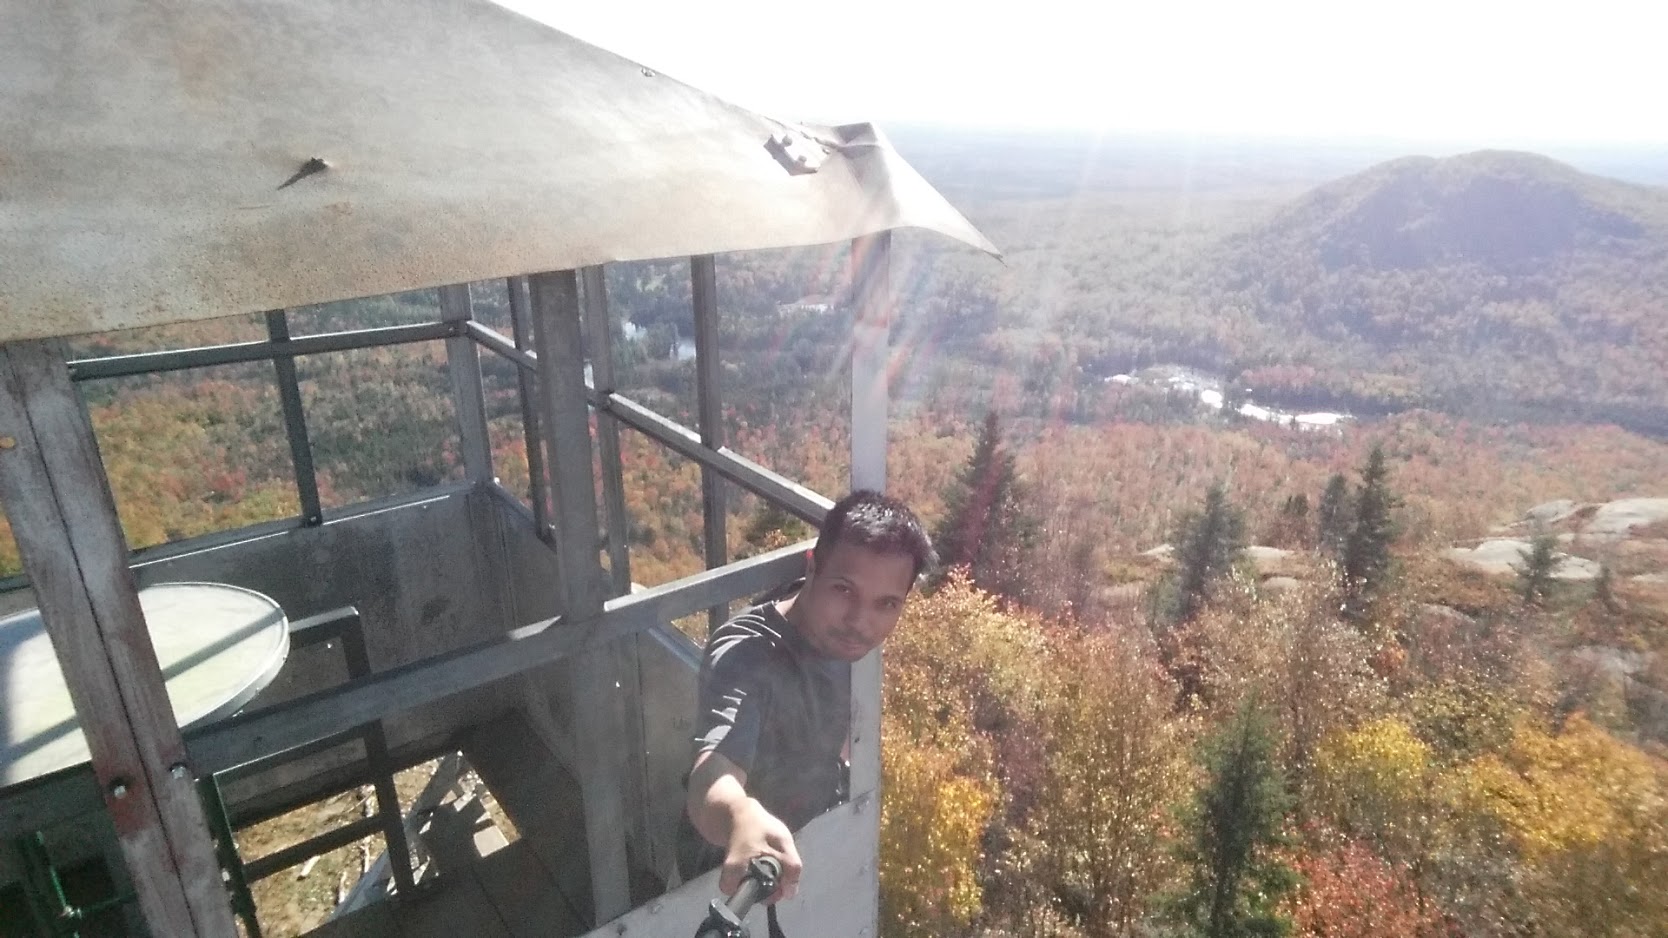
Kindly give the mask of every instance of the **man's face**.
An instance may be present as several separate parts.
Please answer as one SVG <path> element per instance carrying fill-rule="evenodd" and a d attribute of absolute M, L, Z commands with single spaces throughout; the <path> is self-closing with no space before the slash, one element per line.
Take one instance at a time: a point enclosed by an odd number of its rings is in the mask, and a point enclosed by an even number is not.
<path fill-rule="evenodd" d="M 839 541 L 824 555 L 822 567 L 812 560 L 805 585 L 794 600 L 792 616 L 809 644 L 823 656 L 855 663 L 879 645 L 895 630 L 914 579 L 913 560 L 906 554 L 880 551 Z"/>

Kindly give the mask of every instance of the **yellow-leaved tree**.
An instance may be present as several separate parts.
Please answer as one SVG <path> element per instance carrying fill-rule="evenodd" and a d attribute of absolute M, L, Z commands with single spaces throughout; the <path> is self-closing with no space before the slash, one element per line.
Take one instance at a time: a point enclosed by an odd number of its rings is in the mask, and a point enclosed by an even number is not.
<path fill-rule="evenodd" d="M 1426 743 L 1400 717 L 1388 716 L 1371 720 L 1353 729 L 1340 729 L 1326 738 L 1315 754 L 1308 810 L 1372 847 L 1373 852 L 1409 874 L 1414 916 L 1422 921 L 1434 921 L 1436 908 L 1470 900 L 1449 895 L 1433 856 L 1464 854 L 1455 843 L 1447 784 Z"/>
<path fill-rule="evenodd" d="M 1576 714 L 1555 734 L 1528 720 L 1519 720 L 1506 751 L 1477 759 L 1465 772 L 1467 802 L 1504 828 L 1526 866 L 1524 893 L 1534 924 L 1543 934 L 1598 935 L 1637 938 L 1668 933 L 1668 766 Z"/>
<path fill-rule="evenodd" d="M 1174 822 L 1171 807 L 1187 790 L 1189 720 L 1171 718 L 1176 689 L 1145 642 L 1130 631 L 1057 634 L 1053 655 L 1060 686 L 1047 712 L 1047 756 L 1044 786 L 1031 817 L 1030 874 L 1053 889 L 1056 909 L 1089 936 L 1127 936 L 1136 934 L 1148 900 L 1173 874 L 1174 861 L 1165 846 Z"/>
<path fill-rule="evenodd" d="M 887 648 L 883 733 L 883 788 L 880 873 L 883 934 L 901 936 L 953 934 L 971 924 L 984 907 L 982 838 L 1004 804 L 1001 777 L 997 764 L 1006 731 L 1016 723 L 1035 720 L 1046 692 L 1045 642 L 1042 633 L 1029 622 L 999 611 L 992 600 L 957 575 L 933 593 L 916 598 Z"/>

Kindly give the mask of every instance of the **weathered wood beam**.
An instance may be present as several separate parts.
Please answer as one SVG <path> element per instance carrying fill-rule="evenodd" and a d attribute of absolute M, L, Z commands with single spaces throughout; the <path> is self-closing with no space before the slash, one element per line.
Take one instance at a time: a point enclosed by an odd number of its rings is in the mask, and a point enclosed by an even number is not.
<path fill-rule="evenodd" d="M 0 345 L 0 493 L 88 744 L 92 765 L 111 817 L 146 921 L 155 934 L 216 938 L 236 932 L 213 843 L 128 565 L 128 552 L 87 412 L 72 386 L 59 341 L 39 341 Z"/>

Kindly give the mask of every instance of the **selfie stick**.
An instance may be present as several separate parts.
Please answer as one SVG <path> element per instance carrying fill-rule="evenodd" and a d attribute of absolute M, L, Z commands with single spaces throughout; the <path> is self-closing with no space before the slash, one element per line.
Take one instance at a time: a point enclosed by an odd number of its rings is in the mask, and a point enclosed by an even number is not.
<path fill-rule="evenodd" d="M 780 860 L 771 856 L 758 856 L 751 861 L 740 885 L 734 895 L 726 901 L 715 899 L 711 900 L 706 918 L 696 934 L 696 938 L 749 938 L 749 933 L 743 922 L 748 913 L 757 902 L 773 893 L 782 870 Z"/>

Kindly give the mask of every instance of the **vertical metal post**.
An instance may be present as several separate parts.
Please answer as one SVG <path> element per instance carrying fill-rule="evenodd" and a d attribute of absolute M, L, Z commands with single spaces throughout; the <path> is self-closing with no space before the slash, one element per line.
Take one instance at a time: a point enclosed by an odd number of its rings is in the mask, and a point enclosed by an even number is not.
<path fill-rule="evenodd" d="M 893 303 L 890 281 L 890 232 L 856 238 L 852 245 L 854 299 L 856 310 L 852 351 L 851 488 L 885 490 L 886 474 L 889 337 Z M 882 651 L 877 649 L 851 667 L 851 698 L 852 702 L 850 780 L 852 799 L 872 799 L 871 808 L 861 814 L 862 832 L 871 861 L 878 863 L 881 772 L 880 734 L 882 690 Z M 866 912 L 872 934 L 879 934 L 878 893 L 860 897 L 872 906 Z"/>
<path fill-rule="evenodd" d="M 461 448 L 467 479 L 478 483 L 492 480 L 493 476 L 478 349 L 475 342 L 462 331 L 446 340 L 449 373 L 453 387 L 455 410 L 460 432 Z M 442 321 L 463 324 L 472 319 L 472 303 L 467 283 L 440 287 L 438 292 Z"/>
<path fill-rule="evenodd" d="M 292 458 L 292 464 L 303 522 L 310 527 L 322 524 L 322 513 L 315 469 L 299 386 L 294 356 L 280 354 L 272 358 L 280 393 L 280 397 Z M 290 337 L 286 310 L 278 309 L 265 313 L 269 339 L 276 343 L 288 342 Z"/>
<path fill-rule="evenodd" d="M 655 839 L 646 795 L 652 788 L 645 754 L 647 734 L 642 691 L 639 637 L 617 644 L 609 654 L 623 698 L 625 735 L 615 743 L 623 749 L 626 774 L 623 785 L 631 839 L 638 856 L 650 856 Z M 625 503 L 619 427 L 613 415 L 598 412 L 596 418 L 611 594 L 622 597 L 631 591 L 628 531 L 629 518 Z M 612 329 L 606 289 L 605 268 L 599 265 L 580 270 L 584 314 L 583 323 L 589 342 L 592 385 L 605 393 L 615 389 L 612 349 Z"/>
<path fill-rule="evenodd" d="M 522 410 L 525 452 L 529 475 L 529 497 L 538 534 L 542 538 L 549 538 L 549 508 L 547 496 L 548 480 L 545 473 L 541 437 L 541 423 L 537 384 L 533 376 L 525 369 L 517 367 L 518 387 Z M 529 306 L 527 277 L 510 277 L 507 281 L 513 338 L 517 350 L 528 351 L 533 349 L 531 317 Z"/>
<path fill-rule="evenodd" d="M 696 354 L 698 405 L 698 427 L 703 445 L 715 450 L 725 445 L 721 393 L 721 365 L 718 334 L 718 308 L 715 259 L 712 254 L 690 257 Z M 701 468 L 705 564 L 708 569 L 720 567 L 728 561 L 725 488 L 723 478 L 715 471 L 704 464 Z M 729 615 L 726 605 L 709 608 L 709 632 L 721 625 Z"/>
<path fill-rule="evenodd" d="M 534 275 L 529 282 L 551 482 L 551 494 L 562 612 L 570 628 L 585 628 L 602 610 L 609 589 L 599 558 L 598 530 L 577 276 L 572 270 Z M 627 852 L 626 788 L 631 784 L 629 724 L 617 650 L 610 647 L 563 662 L 563 681 L 558 689 L 574 729 L 574 747 L 584 803 L 594 911 L 598 925 L 630 910 Z"/>
<path fill-rule="evenodd" d="M 91 761 L 150 931 L 169 936 L 212 938 L 233 934 L 235 927 L 218 860 L 128 564 L 128 551 L 88 415 L 72 384 L 59 341 L 30 341 L 0 345 L 0 493 L 90 751 Z"/>
<path fill-rule="evenodd" d="M 597 431 L 602 477 L 603 500 L 612 595 L 622 596 L 630 593 L 631 583 L 629 562 L 628 519 L 625 503 L 619 427 L 613 416 L 599 412 L 597 419 Z M 581 270 L 585 325 L 588 332 L 593 386 L 601 393 L 611 393 L 616 389 L 613 365 L 611 316 L 607 301 L 605 267 L 593 266 Z"/>
<path fill-rule="evenodd" d="M 393 769 L 381 720 L 377 719 L 365 724 L 362 735 L 367 761 L 372 770 L 377 802 L 377 813 L 382 826 L 386 848 L 397 890 L 404 895 L 411 895 L 415 882 L 401 808 L 394 782 Z M 361 617 L 355 612 L 350 622 L 344 624 L 340 634 L 349 677 L 356 678 L 370 676 L 372 670 Z"/>
<path fill-rule="evenodd" d="M 887 371 L 893 298 L 890 286 L 890 231 L 855 239 L 852 244 L 853 296 L 856 309 L 852 351 L 851 432 L 851 487 L 884 490 L 886 481 L 887 426 L 889 405 Z"/>
<path fill-rule="evenodd" d="M 234 912 L 244 922 L 246 938 L 262 938 L 258 915 L 243 864 L 237 850 L 235 836 L 218 782 L 215 775 L 211 774 L 199 781 L 200 796 L 205 803 L 221 866 L 225 872 Z"/>

